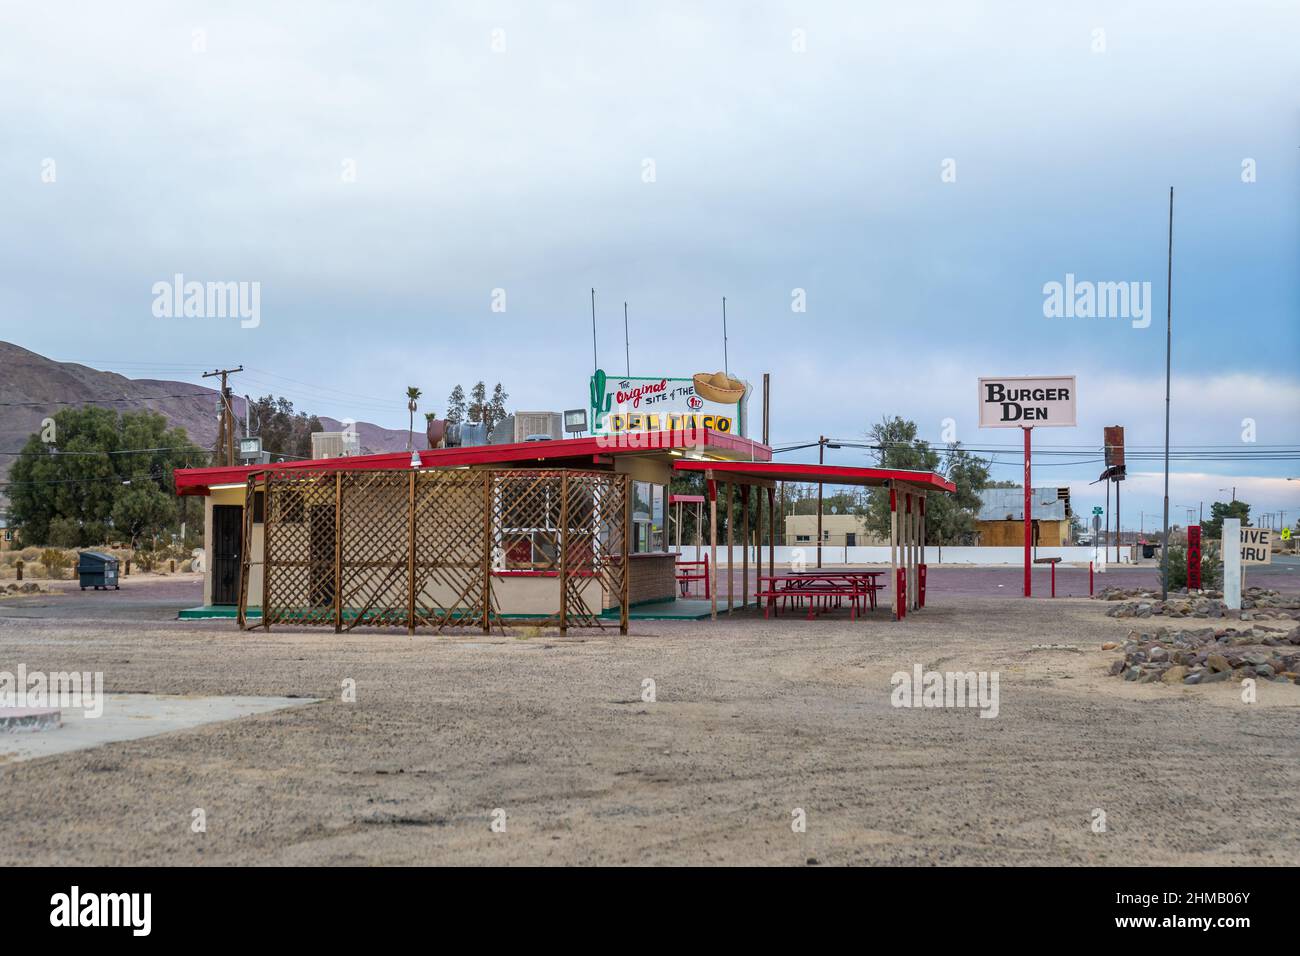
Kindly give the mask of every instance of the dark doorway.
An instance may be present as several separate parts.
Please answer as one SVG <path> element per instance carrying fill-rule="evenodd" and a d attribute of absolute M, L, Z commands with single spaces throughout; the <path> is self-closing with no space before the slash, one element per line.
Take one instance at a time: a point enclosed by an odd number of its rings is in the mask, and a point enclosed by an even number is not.
<path fill-rule="evenodd" d="M 846 545 L 849 547 L 856 547 L 856 533 L 851 532 L 846 534 Z"/>
<path fill-rule="evenodd" d="M 238 603 L 243 507 L 234 505 L 213 505 L 213 534 L 212 605 L 234 605 Z"/>
<path fill-rule="evenodd" d="M 333 608 L 335 583 L 334 568 L 335 556 L 334 533 L 334 504 L 326 505 L 314 505 L 308 508 L 310 540 L 310 606 L 314 608 Z"/>

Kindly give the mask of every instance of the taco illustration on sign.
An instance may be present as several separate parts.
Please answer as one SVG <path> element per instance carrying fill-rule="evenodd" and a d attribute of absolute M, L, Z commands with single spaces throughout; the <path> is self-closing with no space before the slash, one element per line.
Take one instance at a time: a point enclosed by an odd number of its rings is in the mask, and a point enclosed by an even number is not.
<path fill-rule="evenodd" d="M 698 373 L 692 376 L 696 394 L 709 401 L 722 404 L 736 404 L 745 396 L 746 384 L 738 379 L 732 378 L 723 371 L 712 373 Z"/>

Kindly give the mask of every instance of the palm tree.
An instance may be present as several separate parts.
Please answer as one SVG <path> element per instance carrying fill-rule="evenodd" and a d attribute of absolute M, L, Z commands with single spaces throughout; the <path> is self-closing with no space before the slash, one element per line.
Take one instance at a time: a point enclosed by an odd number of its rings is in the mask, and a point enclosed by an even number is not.
<path fill-rule="evenodd" d="M 412 447 L 413 421 L 413 417 L 418 405 L 417 403 L 422 394 L 419 388 L 412 386 L 407 388 L 406 392 L 409 417 L 407 451 L 411 451 Z"/>

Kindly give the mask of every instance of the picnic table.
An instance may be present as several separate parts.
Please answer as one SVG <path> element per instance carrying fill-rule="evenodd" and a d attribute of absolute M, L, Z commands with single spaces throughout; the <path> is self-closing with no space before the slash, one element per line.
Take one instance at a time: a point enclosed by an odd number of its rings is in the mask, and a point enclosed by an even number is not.
<path fill-rule="evenodd" d="M 781 607 L 787 607 L 792 600 L 799 607 L 806 601 L 808 605 L 808 619 L 812 619 L 819 604 L 824 609 L 841 607 L 845 598 L 849 599 L 851 619 L 856 617 L 860 602 L 864 602 L 873 610 L 877 608 L 876 593 L 883 587 L 875 580 L 883 575 L 884 571 L 854 570 L 839 571 L 809 570 L 792 572 L 776 575 L 759 575 L 756 598 L 764 603 L 765 619 L 772 613 L 779 613 L 778 599 Z"/>

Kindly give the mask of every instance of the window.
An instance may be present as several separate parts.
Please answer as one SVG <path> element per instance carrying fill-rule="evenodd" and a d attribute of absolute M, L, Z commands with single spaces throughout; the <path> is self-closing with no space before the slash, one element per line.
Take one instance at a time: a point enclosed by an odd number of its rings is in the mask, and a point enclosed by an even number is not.
<path fill-rule="evenodd" d="M 811 535 L 796 535 L 796 542 L 806 542 L 811 540 Z"/>
<path fill-rule="evenodd" d="M 633 481 L 633 520 L 632 553 L 648 553 L 664 551 L 664 529 L 666 498 L 666 490 L 665 486 L 643 481 Z"/>
<path fill-rule="evenodd" d="M 297 489 L 287 488 L 279 491 L 272 500 L 276 507 L 273 514 L 274 519 L 278 522 L 291 523 L 302 523 L 304 519 L 304 504 L 302 492 Z"/>

